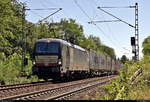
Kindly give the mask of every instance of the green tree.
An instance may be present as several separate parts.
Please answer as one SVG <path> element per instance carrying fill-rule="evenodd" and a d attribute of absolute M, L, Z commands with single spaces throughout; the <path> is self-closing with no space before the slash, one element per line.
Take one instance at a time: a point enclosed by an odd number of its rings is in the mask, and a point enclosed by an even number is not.
<path fill-rule="evenodd" d="M 99 45 L 100 47 L 101 43 L 100 38 L 92 35 L 91 36 L 90 34 L 89 39 L 92 39 L 98 47 Z"/>
<path fill-rule="evenodd" d="M 127 60 L 128 60 L 126 56 L 124 54 L 121 58 L 121 61 L 124 65 Z"/>
<path fill-rule="evenodd" d="M 142 45 L 143 49 L 142 51 L 144 55 L 150 55 L 150 36 L 149 36 L 143 41 Z"/>
<path fill-rule="evenodd" d="M 15 47 L 20 46 L 21 36 L 20 31 L 21 33 L 21 7 L 19 3 L 18 4 L 16 0 L 0 0 L 0 12 L 1 10 L 0 15 L 0 41 L 1 39 L 0 47 L 1 51 L 5 53 L 8 56 L 13 53 L 13 51 Z"/>
<path fill-rule="evenodd" d="M 93 40 L 89 38 L 87 40 L 86 37 L 83 41 L 83 42 L 80 43 L 80 46 L 84 48 L 89 50 L 90 49 L 96 50 L 95 49 L 97 48 L 96 44 Z"/>
<path fill-rule="evenodd" d="M 65 19 L 61 19 L 60 23 L 62 32 L 64 32 L 65 36 L 65 39 L 69 41 L 70 37 L 73 37 L 75 40 L 75 44 L 79 45 L 84 39 L 85 38 L 83 32 L 83 27 L 75 22 L 75 20 L 71 19 L 67 20 Z"/>
<path fill-rule="evenodd" d="M 102 53 L 103 52 L 110 57 L 114 59 L 116 59 L 116 56 L 113 48 L 111 48 L 105 45 L 101 45 L 100 50 L 101 48 Z"/>

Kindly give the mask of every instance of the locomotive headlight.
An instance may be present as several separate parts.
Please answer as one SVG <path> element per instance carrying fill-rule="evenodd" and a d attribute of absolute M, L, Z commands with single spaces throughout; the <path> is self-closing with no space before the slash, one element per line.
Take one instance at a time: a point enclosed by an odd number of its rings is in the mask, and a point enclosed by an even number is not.
<path fill-rule="evenodd" d="M 62 64 L 60 60 L 58 63 L 60 66 Z"/>
<path fill-rule="evenodd" d="M 35 65 L 35 61 L 33 61 L 32 64 Z"/>
<path fill-rule="evenodd" d="M 63 64 L 62 63 L 61 59 L 59 59 L 58 62 L 59 65 Z"/>

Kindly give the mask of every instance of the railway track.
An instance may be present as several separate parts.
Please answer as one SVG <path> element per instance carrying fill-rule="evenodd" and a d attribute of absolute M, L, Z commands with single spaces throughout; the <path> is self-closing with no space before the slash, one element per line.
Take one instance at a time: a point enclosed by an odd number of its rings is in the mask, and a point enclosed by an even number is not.
<path fill-rule="evenodd" d="M 106 80 L 97 81 L 93 83 L 89 84 L 87 84 L 87 85 L 80 88 L 77 88 L 72 90 L 65 93 L 59 94 L 55 96 L 51 97 L 49 97 L 45 100 L 63 100 L 71 98 L 73 95 L 76 95 L 83 92 L 91 89 L 104 84 L 110 81 L 112 79 L 104 79 Z"/>
<path fill-rule="evenodd" d="M 61 85 L 61 84 L 57 87 L 45 89 L 38 91 L 33 91 L 29 93 L 24 93 L 16 95 L 5 97 L 0 99 L 5 100 L 55 100 L 66 99 L 76 94 L 95 87 L 99 85 L 105 84 L 107 82 L 115 78 L 113 77 L 115 76 L 104 76 L 106 77 L 92 78 L 85 81 L 80 81 L 82 80 L 75 82 L 70 82 L 64 85 Z"/>
<path fill-rule="evenodd" d="M 24 83 L 19 84 L 5 85 L 0 85 L 0 91 L 5 90 L 14 89 L 17 88 L 15 89 L 25 87 L 29 87 L 34 85 L 35 86 L 45 84 L 50 82 L 40 81 L 42 82 L 38 82 Z"/>
<path fill-rule="evenodd" d="M 38 86 L 47 85 L 51 84 L 53 82 L 49 82 L 41 81 L 42 82 L 38 82 L 26 83 L 19 84 L 7 85 L 1 85 L 0 88 L 0 99 L 4 98 L 2 97 L 13 96 L 15 94 L 17 94 L 17 91 L 23 92 L 21 91 L 26 90 L 29 88 L 34 88 L 32 87 L 36 88 L 37 87 L 38 89 Z"/>

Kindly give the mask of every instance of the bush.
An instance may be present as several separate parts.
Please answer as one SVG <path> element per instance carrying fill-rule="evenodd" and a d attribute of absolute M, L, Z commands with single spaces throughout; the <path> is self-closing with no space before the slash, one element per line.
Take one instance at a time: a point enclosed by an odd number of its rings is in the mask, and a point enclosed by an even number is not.
<path fill-rule="evenodd" d="M 103 85 L 103 89 L 107 92 L 107 95 L 104 96 L 104 100 L 113 100 L 117 99 L 126 100 L 143 100 L 144 98 L 143 94 L 148 92 L 148 90 L 150 90 L 150 60 L 150 56 L 144 56 L 141 60 L 137 62 L 129 61 L 125 63 L 125 68 L 119 71 L 119 77 L 115 80 L 113 80 L 111 84 L 104 86 Z M 142 69 L 142 75 L 138 77 L 133 81 L 135 82 L 131 82 L 130 77 L 134 75 L 134 73 L 141 67 Z M 101 95 L 100 97 L 102 97 Z M 134 84 L 131 84 L 132 83 Z"/>
<path fill-rule="evenodd" d="M 12 84 L 16 83 L 29 82 L 34 81 L 32 80 L 36 81 L 37 79 L 36 77 L 32 77 L 32 69 L 31 71 L 32 66 L 32 62 L 29 58 L 28 65 L 23 69 L 25 72 L 25 76 L 23 77 L 21 77 L 22 65 L 22 56 L 16 53 L 13 53 L 15 54 L 9 56 L 6 58 L 4 53 L 1 53 L 0 56 L 0 81 L 4 81 L 3 80 L 7 83 L 5 84 Z"/>

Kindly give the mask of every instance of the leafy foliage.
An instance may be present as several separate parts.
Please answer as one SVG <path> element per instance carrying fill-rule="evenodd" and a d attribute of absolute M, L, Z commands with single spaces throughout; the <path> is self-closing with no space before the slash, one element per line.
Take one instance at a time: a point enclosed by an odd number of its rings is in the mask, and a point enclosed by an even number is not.
<path fill-rule="evenodd" d="M 124 65 L 127 60 L 128 60 L 126 56 L 124 54 L 121 58 L 121 61 Z"/>
<path fill-rule="evenodd" d="M 21 11 L 20 6 L 21 8 L 20 4 L 18 4 L 15 0 L 11 1 L 13 0 L 1 0 L 0 3 L 0 12 L 1 10 L 0 15 L 0 41 L 1 39 L 0 47 L 1 51 L 4 51 L 5 55 L 9 56 L 9 55 L 13 53 L 15 47 L 20 46 L 20 42 L 18 41 L 21 41 L 21 34 L 20 36 L 21 28 L 22 28 L 21 25 Z"/>
<path fill-rule="evenodd" d="M 29 60 L 29 64 L 30 65 L 26 66 L 25 70 L 26 74 L 26 77 L 22 78 L 24 77 L 21 78 L 21 67 L 22 69 L 21 65 L 22 57 L 19 55 L 15 53 L 12 55 L 10 55 L 7 59 L 4 53 L 1 53 L 0 56 L 0 82 L 3 80 L 5 80 L 7 84 L 18 83 L 22 82 L 22 80 L 27 81 L 32 81 L 26 78 L 29 77 L 31 74 L 32 62 L 33 61 Z M 37 78 L 33 78 L 36 80 L 37 80 Z"/>
<path fill-rule="evenodd" d="M 150 36 L 148 36 L 144 41 L 142 44 L 143 50 L 143 54 L 146 55 L 150 55 Z"/>
<path fill-rule="evenodd" d="M 144 94 L 148 93 L 148 91 L 150 88 L 150 60 L 150 56 L 144 56 L 144 58 L 140 60 L 142 61 L 137 62 L 131 61 L 127 61 L 125 64 L 125 68 L 121 69 L 119 73 L 120 73 L 118 78 L 116 80 L 112 81 L 112 83 L 103 87 L 107 93 L 108 94 L 104 96 L 103 100 L 116 100 L 114 99 L 123 100 L 146 100 Z M 142 69 L 142 75 L 138 77 L 133 81 L 131 82 L 130 78 L 134 75 L 134 73 L 141 67 Z"/>

